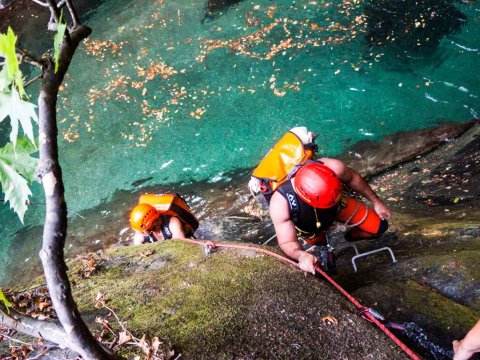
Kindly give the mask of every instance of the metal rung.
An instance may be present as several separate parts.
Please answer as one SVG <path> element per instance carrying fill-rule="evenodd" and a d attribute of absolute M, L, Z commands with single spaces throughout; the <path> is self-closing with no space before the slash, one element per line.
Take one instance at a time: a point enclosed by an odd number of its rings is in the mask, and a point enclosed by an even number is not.
<path fill-rule="evenodd" d="M 355 261 L 359 258 L 363 257 L 380 252 L 384 251 L 388 251 L 389 252 L 392 259 L 392 263 L 396 263 L 397 261 L 393 252 L 391 248 L 389 247 L 384 247 L 377 249 L 361 253 L 358 253 L 358 251 L 354 245 L 350 245 L 354 247 L 356 252 L 357 252 L 357 255 L 353 256 L 352 259 L 352 264 L 355 272 L 357 272 L 357 267 Z"/>
<path fill-rule="evenodd" d="M 274 234 L 274 235 L 270 237 L 267 241 L 266 241 L 261 245 L 266 245 L 271 241 L 276 238 L 276 234 Z"/>
<path fill-rule="evenodd" d="M 345 244 L 340 244 L 342 245 L 341 249 L 344 249 L 348 247 L 352 247 L 357 255 L 360 254 L 358 249 L 357 246 L 351 243 L 343 243 Z"/>

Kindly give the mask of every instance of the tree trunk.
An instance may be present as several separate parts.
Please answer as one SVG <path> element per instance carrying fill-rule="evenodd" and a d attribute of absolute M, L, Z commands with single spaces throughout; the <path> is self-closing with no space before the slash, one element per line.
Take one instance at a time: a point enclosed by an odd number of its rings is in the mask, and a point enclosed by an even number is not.
<path fill-rule="evenodd" d="M 59 320 L 65 331 L 70 348 L 86 359 L 115 359 L 119 358 L 112 354 L 96 341 L 81 317 L 72 295 L 70 284 L 67 274 L 67 268 L 64 258 L 64 247 L 67 231 L 67 208 L 64 196 L 64 188 L 61 169 L 58 158 L 56 110 L 58 91 L 60 85 L 69 66 L 73 55 L 79 43 L 91 33 L 91 29 L 80 24 L 70 35 L 66 35 L 61 46 L 58 72 L 54 73 L 54 64 L 50 61 L 45 63 L 43 80 L 38 100 L 39 112 L 39 138 L 40 162 L 37 174 L 41 181 L 45 192 L 46 210 L 46 216 L 43 235 L 43 244 L 40 254 L 51 299 Z"/>
<path fill-rule="evenodd" d="M 26 335 L 38 338 L 44 339 L 50 342 L 58 345 L 62 348 L 69 347 L 72 345 L 68 343 L 68 339 L 62 326 L 57 322 L 45 320 L 45 321 L 36 320 L 29 316 L 24 315 L 15 311 L 15 310 L 6 308 L 3 304 L 0 304 L 0 322 L 12 329 Z"/>

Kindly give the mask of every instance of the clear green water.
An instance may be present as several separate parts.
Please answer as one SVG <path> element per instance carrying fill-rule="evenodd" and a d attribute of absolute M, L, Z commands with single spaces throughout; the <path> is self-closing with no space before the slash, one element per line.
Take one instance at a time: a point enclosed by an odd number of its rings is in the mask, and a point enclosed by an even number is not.
<path fill-rule="evenodd" d="M 408 12 L 397 21 L 392 15 L 381 19 L 383 28 L 389 20 L 401 25 L 391 28 L 389 39 L 369 41 L 366 35 L 378 19 L 365 17 L 369 4 L 362 2 L 331 3 L 322 1 L 240 1 L 218 13 L 205 17 L 207 0 L 148 1 L 107 0 L 89 15 L 86 21 L 94 31 L 87 43 L 81 47 L 68 74 L 59 104 L 60 149 L 68 204 L 75 212 L 90 208 L 109 199 L 117 189 L 134 189 L 133 182 L 148 178 L 147 185 L 200 181 L 213 182 L 224 179 L 227 171 L 254 166 L 282 133 L 295 125 L 305 125 L 320 135 L 318 140 L 323 155 L 332 156 L 339 153 L 347 146 L 364 139 L 376 139 L 400 130 L 409 130 L 433 125 L 444 120 L 465 121 L 477 116 L 480 81 L 478 75 L 480 36 L 480 4 L 455 3 L 456 8 L 463 13 L 461 21 L 450 9 L 424 4 L 421 10 Z M 19 247 L 39 248 L 41 240 L 28 238 L 21 244 L 8 244 L 9 238 L 22 227 L 5 205 L 0 211 L 3 227 L 0 231 L 0 260 L 2 264 L 21 261 L 14 256 Z M 42 205 L 33 205 L 26 216 L 26 226 L 41 224 L 43 219 Z M 33 201 L 41 204 L 43 200 L 40 187 L 36 184 Z M 461 23 L 458 33 L 443 31 Z"/>

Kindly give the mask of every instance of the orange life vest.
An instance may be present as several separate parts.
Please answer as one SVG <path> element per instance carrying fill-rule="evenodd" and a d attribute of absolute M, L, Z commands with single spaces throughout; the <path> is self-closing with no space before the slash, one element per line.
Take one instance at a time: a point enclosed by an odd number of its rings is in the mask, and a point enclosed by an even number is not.
<path fill-rule="evenodd" d="M 165 194 L 145 194 L 140 196 L 139 203 L 146 203 L 154 206 L 161 216 L 176 216 L 181 222 L 186 236 L 192 236 L 199 226 L 199 220 L 194 216 L 185 200 L 178 194 L 173 194 L 167 193 Z"/>

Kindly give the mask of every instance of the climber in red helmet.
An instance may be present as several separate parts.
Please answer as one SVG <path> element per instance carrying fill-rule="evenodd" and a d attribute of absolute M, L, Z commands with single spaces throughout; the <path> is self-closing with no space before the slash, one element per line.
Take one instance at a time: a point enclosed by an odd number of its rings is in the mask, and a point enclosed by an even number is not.
<path fill-rule="evenodd" d="M 389 209 L 360 175 L 358 172 L 347 166 L 341 161 L 329 158 L 322 158 L 300 166 L 298 171 L 293 175 L 274 192 L 270 201 L 270 215 L 273 222 L 279 246 L 284 253 L 291 258 L 298 261 L 301 270 L 315 274 L 315 264 L 319 261 L 316 256 L 304 250 L 298 240 L 299 235 L 308 245 L 325 244 L 325 232 L 335 222 L 342 222 L 351 228 L 344 236 L 348 241 L 352 241 L 377 237 L 386 231 L 391 213 Z M 342 195 L 345 186 L 362 195 L 371 202 L 372 208 L 354 198 Z"/>

